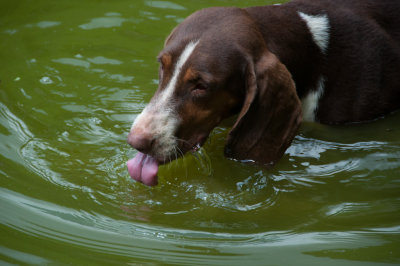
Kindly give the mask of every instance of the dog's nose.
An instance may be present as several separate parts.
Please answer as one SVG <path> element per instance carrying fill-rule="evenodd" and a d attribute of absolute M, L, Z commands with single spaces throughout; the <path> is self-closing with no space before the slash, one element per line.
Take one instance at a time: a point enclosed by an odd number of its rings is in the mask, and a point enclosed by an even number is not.
<path fill-rule="evenodd" d="M 137 132 L 131 132 L 129 133 L 127 142 L 134 148 L 139 151 L 146 154 L 150 152 L 153 144 L 154 142 L 154 138 L 149 134 Z"/>

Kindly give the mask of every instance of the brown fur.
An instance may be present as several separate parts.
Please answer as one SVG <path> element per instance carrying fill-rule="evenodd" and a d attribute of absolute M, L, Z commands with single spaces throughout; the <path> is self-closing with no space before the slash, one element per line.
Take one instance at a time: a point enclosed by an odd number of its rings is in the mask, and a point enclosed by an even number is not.
<path fill-rule="evenodd" d="M 302 119 L 300 99 L 317 89 L 318 81 L 322 76 L 326 80 L 324 91 L 315 114 L 316 120 L 328 124 L 336 124 L 371 120 L 400 108 L 400 0 L 295 0 L 283 5 L 246 8 L 209 8 L 193 13 L 173 30 L 159 56 L 161 62 L 159 87 L 156 94 L 163 90 L 171 78 L 178 57 L 189 42 L 201 40 L 183 67 L 171 103 L 180 120 L 175 136 L 179 140 L 178 147 L 183 153 L 204 142 L 211 130 L 223 120 L 235 114 L 240 114 L 228 137 L 225 154 L 230 157 L 242 160 L 251 160 L 264 165 L 272 165 L 280 159 L 296 134 Z M 329 19 L 329 45 L 325 54 L 315 42 L 305 22 L 297 12 L 313 15 L 326 15 Z M 154 156 L 157 152 L 147 146 L 143 151 L 151 151 Z M 136 147 L 133 140 L 130 145 Z"/>

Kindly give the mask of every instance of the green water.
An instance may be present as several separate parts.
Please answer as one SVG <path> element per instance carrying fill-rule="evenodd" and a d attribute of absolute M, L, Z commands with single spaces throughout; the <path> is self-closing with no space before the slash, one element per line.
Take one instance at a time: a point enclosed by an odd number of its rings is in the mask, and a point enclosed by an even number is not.
<path fill-rule="evenodd" d="M 153 265 L 400 265 L 400 113 L 372 123 L 340 127 L 329 127 L 311 123 L 303 125 L 299 135 L 278 165 L 271 171 L 225 159 L 222 154 L 227 128 L 218 127 L 202 150 L 161 168 L 159 186 L 151 188 L 130 181 L 125 164 L 136 152 L 125 143 L 132 122 L 150 99 L 157 86 L 157 69 L 156 56 L 170 30 L 187 15 L 200 8 L 218 5 L 248 6 L 274 3 L 260 0 L 214 1 L 204 0 L 142 1 L 84 1 L 12 1 L 2 0 L 0 7 L 0 265 L 112 265 L 116 264 Z"/>

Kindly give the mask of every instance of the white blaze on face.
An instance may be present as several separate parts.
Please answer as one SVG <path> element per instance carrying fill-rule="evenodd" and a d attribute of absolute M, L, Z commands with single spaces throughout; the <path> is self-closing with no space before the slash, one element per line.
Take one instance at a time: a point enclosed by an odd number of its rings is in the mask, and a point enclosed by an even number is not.
<path fill-rule="evenodd" d="M 153 149 L 154 153 L 162 157 L 170 156 L 171 154 L 175 152 L 175 147 L 177 146 L 176 139 L 174 135 L 179 123 L 179 118 L 173 106 L 173 94 L 176 89 L 177 82 L 183 67 L 194 50 L 199 41 L 194 42 L 190 42 L 183 51 L 176 62 L 172 77 L 166 87 L 155 97 L 151 101 L 133 123 L 131 131 L 139 130 L 153 136 L 156 140 Z"/>

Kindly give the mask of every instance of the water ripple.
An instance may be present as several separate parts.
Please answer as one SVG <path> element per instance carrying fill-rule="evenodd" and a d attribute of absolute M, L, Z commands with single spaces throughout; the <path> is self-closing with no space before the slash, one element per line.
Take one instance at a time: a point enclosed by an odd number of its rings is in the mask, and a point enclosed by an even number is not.
<path fill-rule="evenodd" d="M 267 252 L 270 263 L 282 263 L 282 256 L 278 250 L 284 247 L 286 253 L 290 251 L 291 257 L 296 256 L 304 262 L 311 261 L 316 261 L 316 257 L 308 257 L 304 253 L 316 253 L 326 250 L 353 249 L 384 245 L 384 235 L 389 234 L 400 235 L 399 227 L 371 228 L 367 231 L 331 232 L 313 232 L 295 233 L 288 231 L 275 231 L 252 234 L 236 234 L 214 233 L 150 226 L 143 224 L 119 221 L 97 214 L 91 214 L 55 205 L 24 196 L 1 188 L 0 198 L 3 203 L 3 214 L 0 218 L 2 223 L 30 235 L 41 236 L 66 245 L 76 246 L 107 254 L 132 257 L 137 261 L 141 259 L 146 260 L 166 261 L 169 263 L 190 265 L 205 262 L 204 249 L 209 250 L 208 263 L 238 265 L 244 262 L 260 263 L 264 261 Z M 16 216 L 15 213 L 30 217 L 29 220 Z M 262 257 L 249 256 L 251 249 L 251 253 Z M 325 261 L 321 258 L 320 262 Z"/>

